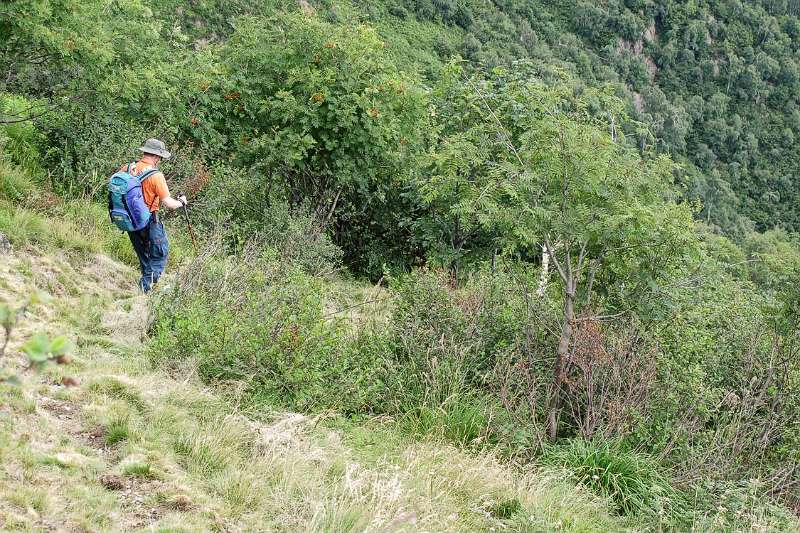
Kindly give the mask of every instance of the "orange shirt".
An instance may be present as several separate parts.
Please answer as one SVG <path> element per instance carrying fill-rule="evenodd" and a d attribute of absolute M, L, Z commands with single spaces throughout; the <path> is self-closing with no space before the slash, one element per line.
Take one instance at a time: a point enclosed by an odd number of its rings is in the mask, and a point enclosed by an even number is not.
<path fill-rule="evenodd" d="M 160 201 L 165 198 L 170 196 L 167 184 L 163 173 L 158 171 L 146 179 L 142 184 L 143 197 L 151 212 L 158 212 L 160 205 Z M 146 170 L 153 168 L 153 165 L 139 160 L 131 170 L 131 174 L 135 176 L 141 175 Z M 129 164 L 125 164 L 119 170 L 127 170 Z"/>

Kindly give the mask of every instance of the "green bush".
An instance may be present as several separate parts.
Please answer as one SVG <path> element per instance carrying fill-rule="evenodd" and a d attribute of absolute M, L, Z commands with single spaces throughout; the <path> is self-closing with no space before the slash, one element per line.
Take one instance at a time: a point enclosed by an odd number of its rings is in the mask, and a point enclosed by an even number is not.
<path fill-rule="evenodd" d="M 313 275 L 329 275 L 341 268 L 343 253 L 331 240 L 325 224 L 314 212 L 305 205 L 293 208 L 280 198 L 272 198 L 262 184 L 244 173 L 222 166 L 215 168 L 215 177 L 204 194 L 200 215 L 204 224 L 209 227 L 224 225 L 226 243 L 237 249 L 249 241 L 257 240 L 261 246 L 278 250 L 280 260 L 296 266 Z"/>
<path fill-rule="evenodd" d="M 797 531 L 798 524 L 797 517 L 785 508 L 777 505 L 773 499 L 765 496 L 765 491 L 769 490 L 767 484 L 753 479 L 736 483 L 703 483 L 701 487 L 693 487 L 691 518 L 693 530 L 715 532 L 768 531 Z"/>
<path fill-rule="evenodd" d="M 154 362 L 169 364 L 178 360 L 192 358 L 197 362 L 198 371 L 205 380 L 218 383 L 235 381 L 244 384 L 245 397 L 252 405 L 267 404 L 307 411 L 334 409 L 347 413 L 370 412 L 380 403 L 383 336 L 374 332 L 352 332 L 342 322 L 326 318 L 326 299 L 329 295 L 323 281 L 305 274 L 300 268 L 284 264 L 274 252 L 260 252 L 243 260 L 214 257 L 198 260 L 187 266 L 170 293 L 160 300 L 156 308 L 158 318 L 152 327 L 150 353 Z"/>
<path fill-rule="evenodd" d="M 41 134 L 34 125 L 32 121 L 18 121 L 21 119 L 46 107 L 46 102 L 37 102 L 18 95 L 0 92 L 0 121 L 6 117 L 11 123 L 5 124 L 0 124 L 0 153 L 5 152 L 10 156 L 11 161 L 28 173 L 37 176 L 41 174 L 40 148 L 43 140 Z"/>
<path fill-rule="evenodd" d="M 170 292 L 157 300 L 149 350 L 153 362 L 170 366 L 188 359 L 193 360 L 203 380 L 240 390 L 251 405 L 271 405 L 311 412 L 331 409 L 348 414 L 386 414 L 398 417 L 411 433 L 436 437 L 463 445 L 501 444 L 505 449 L 529 449 L 535 433 L 527 426 L 522 410 L 513 417 L 508 411 L 514 404 L 502 402 L 495 366 L 502 363 L 493 353 L 514 345 L 525 323 L 508 297 L 511 288 L 499 289 L 494 285 L 507 283 L 506 279 L 476 276 L 474 284 L 462 290 L 451 290 L 444 272 L 424 270 L 390 281 L 391 312 L 387 324 L 377 320 L 358 325 L 338 317 L 341 296 L 335 285 L 322 277 L 314 277 L 276 251 L 246 245 L 241 255 L 226 257 L 218 253 L 201 253 L 199 258 L 182 268 Z"/>

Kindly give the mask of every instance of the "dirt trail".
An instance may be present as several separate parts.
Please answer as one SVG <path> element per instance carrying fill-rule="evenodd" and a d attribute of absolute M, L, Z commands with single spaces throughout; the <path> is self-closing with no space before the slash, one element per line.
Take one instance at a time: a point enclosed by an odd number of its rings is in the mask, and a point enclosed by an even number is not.
<path fill-rule="evenodd" d="M 41 255 L 31 251 L 4 253 L 0 265 L 0 300 L 18 308 L 37 290 L 47 298 L 41 303 L 30 306 L 13 331 L 3 366 L 21 377 L 22 386 L 3 390 L 0 414 L 11 429 L 6 436 L 11 442 L 0 442 L 5 474 L 10 481 L 29 487 L 18 494 L 5 493 L 0 501 L 0 526 L 21 526 L 53 531 L 91 530 L 79 524 L 64 523 L 53 517 L 67 518 L 64 507 L 70 502 L 60 501 L 59 495 L 87 482 L 104 485 L 101 472 L 113 468 L 114 451 L 106 442 L 103 427 L 87 425 L 86 409 L 90 406 L 82 402 L 82 394 L 74 393 L 91 374 L 96 375 L 96 360 L 111 357 L 105 350 L 113 347 L 134 353 L 141 348 L 142 328 L 147 312 L 146 297 L 135 293 L 132 270 L 102 255 L 80 259 L 61 254 Z M 36 333 L 67 335 L 75 346 L 75 363 L 61 367 L 54 365 L 38 375 L 29 369 L 19 349 L 20 345 Z M 136 509 L 137 491 L 151 488 L 137 483 L 129 483 L 118 493 L 120 512 L 115 514 L 114 529 L 142 526 L 142 509 Z M 56 468 L 31 475 L 29 463 L 50 463 Z M 76 385 L 66 386 L 62 384 L 64 376 L 74 379 Z M 18 455 L 8 451 L 15 448 L 24 452 Z"/>

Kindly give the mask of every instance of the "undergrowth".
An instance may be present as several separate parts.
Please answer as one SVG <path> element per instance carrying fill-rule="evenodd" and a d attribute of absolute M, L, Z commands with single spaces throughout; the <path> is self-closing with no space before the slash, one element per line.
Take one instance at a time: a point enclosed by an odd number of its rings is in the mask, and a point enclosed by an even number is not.
<path fill-rule="evenodd" d="M 37 530 L 40 523 L 58 523 L 65 528 L 96 531 L 150 529 L 156 530 L 337 531 L 391 530 L 400 531 L 545 531 L 557 523 L 560 530 L 580 532 L 628 531 L 633 523 L 610 514 L 604 502 L 548 470 L 515 472 L 490 451 L 474 453 L 441 443 L 409 437 L 391 419 L 370 417 L 355 420 L 336 414 L 316 417 L 276 412 L 262 403 L 258 410 L 241 411 L 229 396 L 210 391 L 191 372 L 174 380 L 127 348 L 138 346 L 134 309 L 123 312 L 127 306 L 87 276 L 81 257 L 68 255 L 53 259 L 32 255 L 29 265 L 31 280 L 39 270 L 74 264 L 78 295 L 65 294 L 55 305 L 74 310 L 82 292 L 99 291 L 96 302 L 107 319 L 117 316 L 115 325 L 93 334 L 103 341 L 79 343 L 72 369 L 79 385 L 67 388 L 52 384 L 60 375 L 56 367 L 42 382 L 26 375 L 21 388 L 0 383 L 0 462 L 0 523 L 4 529 Z M 76 321 L 74 333 L 81 334 L 84 321 Z M 35 320 L 65 317 L 58 312 Z"/>
<path fill-rule="evenodd" d="M 737 522 L 727 509 L 717 509 L 718 491 L 700 492 L 693 484 L 681 485 L 676 480 L 682 469 L 653 460 L 646 451 L 631 451 L 624 439 L 587 438 L 576 437 L 548 446 L 542 436 L 541 403 L 547 390 L 534 377 L 547 374 L 547 359 L 536 360 L 531 354 L 549 351 L 543 333 L 531 329 L 531 324 L 556 327 L 547 300 L 532 304 L 512 283 L 536 283 L 536 279 L 516 280 L 517 273 L 476 274 L 462 287 L 452 287 L 444 273 L 426 270 L 388 279 L 380 316 L 367 321 L 349 319 L 338 312 L 351 306 L 337 283 L 282 259 L 282 254 L 263 241 L 234 257 L 213 252 L 219 243 L 182 268 L 168 292 L 155 302 L 148 349 L 152 363 L 180 374 L 194 368 L 204 381 L 216 386 L 254 414 L 277 406 L 306 413 L 334 412 L 362 421 L 376 415 L 390 418 L 398 431 L 418 439 L 447 443 L 479 453 L 492 452 L 522 464 L 545 464 L 564 472 L 566 477 L 608 503 L 616 514 L 671 529 L 687 529 L 699 524 Z M 495 502 L 487 512 L 526 528 L 534 528 L 512 499 Z M 185 457 L 195 457 L 210 474 L 226 467 L 206 461 L 203 443 L 178 441 L 176 449 Z M 594 329 L 591 349 L 620 349 L 620 360 L 628 360 L 625 351 L 648 345 L 610 343 Z M 599 371 L 620 375 L 621 369 L 599 367 Z M 766 504 L 757 512 L 770 517 L 772 507 Z M 604 416 L 620 417 L 622 406 Z M 581 351 L 575 355 L 579 362 L 590 357 Z M 641 405 L 622 407 L 641 413 Z M 580 415 L 581 406 L 574 403 L 575 414 Z M 633 424 L 634 414 L 622 420 Z M 582 386 L 576 378 L 571 387 Z M 353 292 L 364 298 L 362 289 Z"/>
<path fill-rule="evenodd" d="M 607 441 L 588 442 L 581 439 L 574 439 L 565 444 L 549 446 L 540 460 L 545 464 L 564 468 L 575 481 L 587 487 L 594 492 L 610 499 L 619 513 L 629 515 L 642 515 L 654 518 L 665 518 L 669 521 L 676 522 L 686 516 L 686 506 L 682 496 L 671 484 L 655 461 L 639 453 L 624 449 L 620 444 Z"/>

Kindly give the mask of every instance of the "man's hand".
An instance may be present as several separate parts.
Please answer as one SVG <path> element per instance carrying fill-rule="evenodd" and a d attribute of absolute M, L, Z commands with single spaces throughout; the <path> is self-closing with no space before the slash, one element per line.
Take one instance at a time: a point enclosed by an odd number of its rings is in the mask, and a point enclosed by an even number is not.
<path fill-rule="evenodd" d="M 161 200 L 162 204 L 169 208 L 174 210 L 179 209 L 186 205 L 187 203 L 186 197 L 182 195 L 178 198 L 166 197 Z"/>

